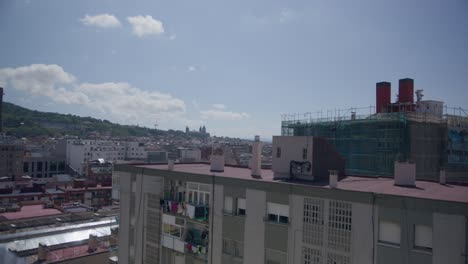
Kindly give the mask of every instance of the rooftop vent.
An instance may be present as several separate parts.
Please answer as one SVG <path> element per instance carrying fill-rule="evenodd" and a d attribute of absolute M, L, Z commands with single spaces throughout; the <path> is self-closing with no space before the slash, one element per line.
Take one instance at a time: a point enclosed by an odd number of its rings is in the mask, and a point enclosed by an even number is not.
<path fill-rule="evenodd" d="M 225 163 L 224 156 L 224 152 L 222 148 L 218 146 L 213 148 L 211 156 L 211 166 L 210 171 L 213 172 L 224 172 L 224 161 Z"/>
<path fill-rule="evenodd" d="M 397 162 L 399 161 L 395 162 L 394 173 L 394 185 L 398 186 L 402 186 L 415 187 L 416 175 L 416 164 L 411 162 Z"/>
<path fill-rule="evenodd" d="M 260 177 L 261 175 L 261 156 L 262 146 L 260 140 L 260 136 L 256 135 L 252 146 L 252 150 L 251 169 L 251 175 L 254 177 Z"/>
<path fill-rule="evenodd" d="M 333 189 L 335 189 L 337 188 L 338 180 L 338 171 L 336 170 L 329 170 L 329 187 Z"/>
<path fill-rule="evenodd" d="M 47 258 L 47 245 L 44 243 L 40 242 L 38 245 L 38 252 L 37 257 L 39 262 L 45 261 Z"/>
<path fill-rule="evenodd" d="M 174 160 L 168 160 L 168 170 L 173 171 L 174 169 Z"/>
<path fill-rule="evenodd" d="M 441 169 L 440 172 L 439 183 L 442 184 L 446 184 L 446 173 L 444 169 Z"/>
<path fill-rule="evenodd" d="M 96 251 L 98 247 L 98 240 L 97 235 L 93 234 L 89 234 L 88 245 L 88 252 L 90 253 Z"/>

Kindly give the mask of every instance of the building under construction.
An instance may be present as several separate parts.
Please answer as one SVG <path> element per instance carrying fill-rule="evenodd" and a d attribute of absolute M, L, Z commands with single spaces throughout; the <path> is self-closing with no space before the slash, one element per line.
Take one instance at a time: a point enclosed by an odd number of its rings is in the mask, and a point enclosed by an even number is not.
<path fill-rule="evenodd" d="M 367 108 L 329 111 L 324 114 L 323 112 L 287 115 L 282 116 L 282 135 L 297 136 L 314 136 L 326 138 L 346 160 L 345 172 L 349 175 L 376 176 L 394 176 L 394 165 L 395 161 L 415 162 L 416 166 L 416 178 L 424 180 L 439 180 L 440 172 L 445 173 L 448 181 L 457 182 L 468 182 L 468 112 L 460 108 L 447 108 L 442 101 L 422 100 L 422 90 L 418 90 L 414 93 L 414 81 L 410 79 L 400 79 L 399 84 L 399 90 L 398 97 L 395 103 L 391 103 L 391 84 L 387 82 L 380 82 L 376 84 L 376 106 Z M 416 103 L 413 97 L 416 93 Z"/>

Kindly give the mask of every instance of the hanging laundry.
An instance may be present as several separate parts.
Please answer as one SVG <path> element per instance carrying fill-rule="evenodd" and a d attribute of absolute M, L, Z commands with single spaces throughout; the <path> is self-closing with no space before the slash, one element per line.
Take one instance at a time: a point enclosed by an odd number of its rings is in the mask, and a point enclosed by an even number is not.
<path fill-rule="evenodd" d="M 195 217 L 195 206 L 189 204 L 187 205 L 187 209 L 186 211 L 189 218 L 194 219 Z"/>
<path fill-rule="evenodd" d="M 200 220 L 205 220 L 205 207 L 201 206 L 197 206 L 196 208 L 195 206 L 195 219 Z"/>
<path fill-rule="evenodd" d="M 183 209 L 183 205 L 181 201 L 178 205 L 177 212 L 178 214 L 182 214 L 184 210 Z"/>
<path fill-rule="evenodd" d="M 177 213 L 178 209 L 178 203 L 176 202 L 172 202 L 171 207 L 171 212 L 173 213 Z"/>

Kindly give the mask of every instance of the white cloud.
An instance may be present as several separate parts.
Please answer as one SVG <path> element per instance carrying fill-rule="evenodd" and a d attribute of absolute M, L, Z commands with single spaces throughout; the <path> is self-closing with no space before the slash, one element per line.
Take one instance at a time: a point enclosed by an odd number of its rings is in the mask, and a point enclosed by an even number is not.
<path fill-rule="evenodd" d="M 81 19 L 80 20 L 84 25 L 89 26 L 94 26 L 102 28 L 109 28 L 118 27 L 121 25 L 119 20 L 113 15 L 107 14 L 98 14 L 100 15 L 91 16 L 87 15 Z"/>
<path fill-rule="evenodd" d="M 223 104 L 213 104 L 213 108 L 218 109 L 224 109 L 227 107 Z"/>
<path fill-rule="evenodd" d="M 188 66 L 187 68 L 187 72 L 193 72 L 197 70 L 195 66 Z"/>
<path fill-rule="evenodd" d="M 6 68 L 0 69 L 0 82 L 7 88 L 11 88 L 25 92 L 30 96 L 44 96 L 57 103 L 73 105 L 97 112 L 107 119 L 122 123 L 131 124 L 137 123 L 152 126 L 156 120 L 166 121 L 176 119 L 185 113 L 186 106 L 183 100 L 174 97 L 170 95 L 154 91 L 148 91 L 137 88 L 127 83 L 119 83 L 111 82 L 94 84 L 92 83 L 79 83 L 74 76 L 66 72 L 60 66 L 56 65 L 33 64 L 33 65 L 15 68 Z"/>
<path fill-rule="evenodd" d="M 133 33 L 139 37 L 142 37 L 146 35 L 159 35 L 164 33 L 164 29 L 163 25 L 161 21 L 155 19 L 154 20 L 152 16 L 149 15 L 145 16 L 138 15 L 140 16 L 127 17 L 128 22 L 132 25 L 133 31 Z"/>
<path fill-rule="evenodd" d="M 242 112 L 237 112 L 227 111 L 216 109 L 212 109 L 210 110 L 206 110 L 200 111 L 200 112 L 202 119 L 206 119 L 221 120 L 225 121 L 234 120 L 239 120 L 244 119 L 250 117 L 248 113 Z"/>

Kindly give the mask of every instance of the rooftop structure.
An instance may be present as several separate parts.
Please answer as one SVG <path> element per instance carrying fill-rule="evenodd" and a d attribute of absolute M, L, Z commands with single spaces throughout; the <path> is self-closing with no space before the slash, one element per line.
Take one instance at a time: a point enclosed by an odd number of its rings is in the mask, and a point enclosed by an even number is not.
<path fill-rule="evenodd" d="M 458 108 L 449 108 L 438 101 L 422 100 L 422 91 L 418 89 L 418 99 L 415 103 L 412 95 L 414 83 L 413 79 L 401 79 L 400 84 L 400 96 L 398 102 L 390 103 L 390 83 L 386 82 L 377 83 L 376 90 L 377 110 L 372 107 L 312 113 L 288 115 L 282 115 L 282 136 L 314 136 L 326 138 L 336 149 L 345 160 L 346 164 L 346 174 L 351 175 L 389 177 L 393 175 L 394 161 L 411 161 L 416 163 L 417 169 L 417 178 L 424 180 L 437 180 L 441 168 L 446 171 L 448 180 L 454 182 L 468 182 L 468 139 L 468 111 Z"/>
<path fill-rule="evenodd" d="M 0 263 L 18 263 L 22 264 L 37 263 L 62 263 L 65 261 L 79 261 L 87 263 L 102 263 L 106 262 L 116 248 L 115 239 L 113 228 L 117 227 L 114 217 L 93 222 L 87 223 L 74 224 L 60 227 L 46 228 L 0 236 Z"/>

